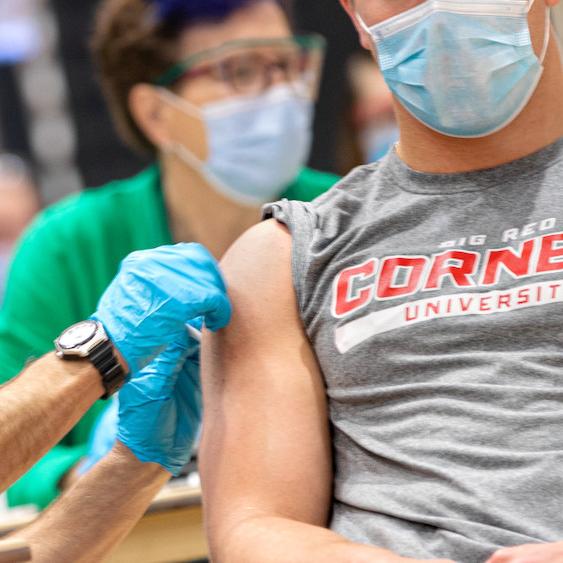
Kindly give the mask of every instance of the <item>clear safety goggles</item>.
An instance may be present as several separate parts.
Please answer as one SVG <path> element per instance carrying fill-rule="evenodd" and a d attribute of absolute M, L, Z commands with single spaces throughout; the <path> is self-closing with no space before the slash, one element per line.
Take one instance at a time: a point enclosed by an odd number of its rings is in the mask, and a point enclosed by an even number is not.
<path fill-rule="evenodd" d="M 288 83 L 301 95 L 314 99 L 317 95 L 326 47 L 326 40 L 318 34 L 276 39 L 257 39 L 239 40 L 228 42 L 217 48 L 197 53 L 170 68 L 154 82 L 157 86 L 170 87 L 184 80 L 195 80 L 202 77 L 212 78 L 225 84 L 234 95 L 256 95 L 266 91 L 275 84 Z"/>

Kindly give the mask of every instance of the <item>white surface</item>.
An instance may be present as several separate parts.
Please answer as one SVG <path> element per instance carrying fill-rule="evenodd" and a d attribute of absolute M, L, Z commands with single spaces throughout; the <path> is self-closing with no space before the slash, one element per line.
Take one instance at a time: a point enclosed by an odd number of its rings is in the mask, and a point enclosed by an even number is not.
<path fill-rule="evenodd" d="M 0 495 L 0 520 L 2 517 L 2 515 L 6 514 L 8 510 L 7 499 L 7 495 L 8 494 L 4 493 Z"/>

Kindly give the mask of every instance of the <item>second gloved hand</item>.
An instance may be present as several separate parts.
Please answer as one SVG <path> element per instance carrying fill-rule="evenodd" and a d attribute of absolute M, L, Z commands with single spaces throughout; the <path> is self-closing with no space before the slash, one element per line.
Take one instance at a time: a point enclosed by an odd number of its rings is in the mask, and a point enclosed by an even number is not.
<path fill-rule="evenodd" d="M 119 393 L 119 418 L 117 438 L 130 449 L 140 461 L 157 463 L 174 475 L 178 475 L 190 458 L 201 420 L 201 391 L 199 379 L 199 344 L 184 330 L 184 334 L 173 343 L 148 366 L 140 372 L 132 375 L 130 380 Z"/>
<path fill-rule="evenodd" d="M 123 261 L 119 273 L 101 298 L 97 311 L 92 318 L 101 322 L 112 341 L 123 357 L 132 373 L 142 369 L 171 343 L 180 339 L 185 331 L 184 324 L 202 316 L 207 328 L 214 331 L 224 327 L 230 321 L 231 309 L 224 283 L 216 262 L 209 252 L 200 244 L 179 244 L 133 253 Z"/>
<path fill-rule="evenodd" d="M 91 433 L 88 445 L 88 452 L 86 456 L 77 467 L 77 473 L 80 477 L 88 472 L 103 458 L 110 452 L 113 447 L 117 437 L 118 419 L 119 406 L 117 397 L 113 397 L 107 409 L 101 415 L 98 419 Z"/>

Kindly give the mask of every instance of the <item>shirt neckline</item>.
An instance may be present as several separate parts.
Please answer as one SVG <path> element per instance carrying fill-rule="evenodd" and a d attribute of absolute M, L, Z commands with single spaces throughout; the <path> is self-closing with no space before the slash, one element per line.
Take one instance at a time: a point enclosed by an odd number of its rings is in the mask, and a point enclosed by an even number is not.
<path fill-rule="evenodd" d="M 540 173 L 563 160 L 563 137 L 553 143 L 532 154 L 508 163 L 493 168 L 463 173 L 425 173 L 410 168 L 397 154 L 396 148 L 392 149 L 379 165 L 379 171 L 387 181 L 404 191 L 417 194 L 436 195 L 451 195 L 455 194 L 481 191 L 501 186 L 506 183 L 508 177 L 511 182 Z"/>

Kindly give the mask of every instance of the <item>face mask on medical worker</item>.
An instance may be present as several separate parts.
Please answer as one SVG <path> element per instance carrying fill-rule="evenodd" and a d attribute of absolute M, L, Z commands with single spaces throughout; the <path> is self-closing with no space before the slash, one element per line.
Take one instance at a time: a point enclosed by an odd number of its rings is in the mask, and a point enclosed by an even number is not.
<path fill-rule="evenodd" d="M 165 87 L 161 89 L 163 98 L 184 114 L 198 118 L 205 124 L 208 158 L 203 162 L 182 142 L 171 142 L 167 148 L 189 166 L 199 172 L 213 188 L 232 200 L 245 205 L 258 206 L 275 199 L 291 184 L 307 161 L 311 147 L 314 104 L 325 41 L 316 36 L 298 38 L 265 42 L 290 49 L 285 50 L 292 53 L 284 63 L 253 63 L 258 67 L 251 73 L 258 84 L 237 86 L 234 78 L 228 76 L 228 71 L 223 69 L 222 73 L 235 95 L 224 100 L 216 101 L 198 107 Z M 272 66 L 282 66 L 283 79 L 272 84 Z M 259 42 L 248 42 L 252 48 Z"/>
<path fill-rule="evenodd" d="M 544 42 L 539 58 L 534 52 L 528 22 L 528 15 L 534 0 L 490 0 L 486 1 L 464 0 L 429 0 L 414 8 L 373 26 L 368 26 L 360 14 L 355 13 L 360 25 L 370 34 L 381 70 L 388 85 L 401 105 L 426 126 L 445 135 L 464 138 L 475 138 L 487 136 L 504 128 L 520 114 L 534 93 L 541 78 L 550 35 L 550 8 L 546 7 L 546 20 Z"/>

